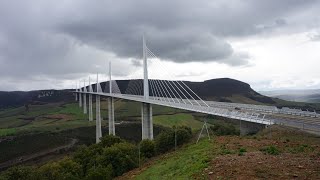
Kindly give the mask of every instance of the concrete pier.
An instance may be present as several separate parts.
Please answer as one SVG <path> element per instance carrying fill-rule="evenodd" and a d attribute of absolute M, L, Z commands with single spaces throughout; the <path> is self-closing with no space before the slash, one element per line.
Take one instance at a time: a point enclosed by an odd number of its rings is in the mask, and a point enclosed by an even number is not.
<path fill-rule="evenodd" d="M 101 122 L 100 104 L 100 96 L 98 95 L 96 95 L 96 143 L 99 143 L 100 141 L 101 136 L 102 138 Z"/>
<path fill-rule="evenodd" d="M 89 121 L 93 121 L 93 113 L 92 98 L 92 94 L 89 94 Z"/>
<path fill-rule="evenodd" d="M 84 114 L 87 114 L 87 103 L 85 102 L 87 102 L 86 98 L 87 100 L 86 96 L 87 96 L 84 92 L 83 97 L 83 110 Z"/>
<path fill-rule="evenodd" d="M 78 93 L 79 95 L 79 107 L 82 107 L 82 93 Z"/>
<path fill-rule="evenodd" d="M 108 119 L 109 131 L 109 135 L 115 135 L 115 124 L 114 120 L 115 122 L 114 115 L 114 99 L 111 97 L 109 97 L 108 100 Z"/>
<path fill-rule="evenodd" d="M 149 139 L 153 140 L 153 128 L 152 111 L 152 105 L 148 103 L 142 103 L 142 108 L 141 106 L 142 114 L 142 139 Z"/>

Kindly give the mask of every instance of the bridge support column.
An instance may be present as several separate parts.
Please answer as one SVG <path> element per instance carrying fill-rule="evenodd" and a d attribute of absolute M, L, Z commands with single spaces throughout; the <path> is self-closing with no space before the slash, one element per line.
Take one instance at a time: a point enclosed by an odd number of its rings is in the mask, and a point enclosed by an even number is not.
<path fill-rule="evenodd" d="M 78 93 L 75 93 L 75 101 L 78 101 Z"/>
<path fill-rule="evenodd" d="M 102 138 L 101 122 L 100 104 L 100 96 L 98 95 L 96 95 L 96 143 L 99 143 L 100 141 L 101 136 Z"/>
<path fill-rule="evenodd" d="M 81 93 L 77 93 L 79 94 L 79 107 L 82 107 L 82 94 Z"/>
<path fill-rule="evenodd" d="M 109 131 L 109 135 L 115 135 L 115 129 L 114 114 L 114 101 L 113 97 L 109 97 L 108 100 L 108 119 Z"/>
<path fill-rule="evenodd" d="M 93 112 L 92 99 L 92 94 L 89 94 L 89 121 L 92 121 L 93 119 Z"/>
<path fill-rule="evenodd" d="M 87 114 L 87 107 L 86 98 L 87 100 L 86 96 L 87 96 L 85 92 L 83 95 L 83 108 L 84 114 Z"/>
<path fill-rule="evenodd" d="M 142 109 L 141 107 L 142 113 L 142 139 L 149 139 L 153 140 L 153 128 L 152 111 L 152 105 L 149 103 L 142 103 Z"/>

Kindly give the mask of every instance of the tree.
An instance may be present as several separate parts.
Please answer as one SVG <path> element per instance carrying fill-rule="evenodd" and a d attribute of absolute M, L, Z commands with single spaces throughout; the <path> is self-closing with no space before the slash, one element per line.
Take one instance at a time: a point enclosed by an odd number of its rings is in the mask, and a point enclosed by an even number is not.
<path fill-rule="evenodd" d="M 144 158 L 149 158 L 154 156 L 155 154 L 155 145 L 154 141 L 146 139 L 144 141 L 143 139 L 140 143 L 140 150 L 141 156 L 146 157 Z"/>
<path fill-rule="evenodd" d="M 181 145 L 189 141 L 192 137 L 191 129 L 190 128 L 190 132 L 188 128 L 184 127 L 178 127 L 176 131 L 177 145 Z"/>
<path fill-rule="evenodd" d="M 118 143 L 113 145 L 113 146 L 105 148 L 103 153 L 100 157 L 99 162 L 99 164 L 106 168 L 110 163 L 112 165 L 114 172 L 115 176 L 118 176 L 123 174 L 123 173 L 128 171 L 136 167 L 137 167 L 138 157 L 138 152 L 136 147 L 132 144 L 125 142 L 121 142 L 123 143 Z"/>
<path fill-rule="evenodd" d="M 174 135 L 174 131 L 170 129 L 171 130 L 164 131 L 159 134 L 155 139 L 155 143 L 156 151 L 159 153 L 163 153 L 173 148 L 175 143 Z"/>
<path fill-rule="evenodd" d="M 4 172 L 4 173 L 0 179 L 2 178 L 8 180 L 24 180 L 33 179 L 35 173 L 34 172 L 34 168 L 30 166 L 16 166 L 14 167 L 13 167 Z"/>
<path fill-rule="evenodd" d="M 82 175 L 83 177 L 82 169 L 80 164 L 67 157 L 67 158 L 64 159 L 60 161 L 51 163 L 48 163 L 40 167 L 38 171 L 40 179 L 57 180 L 55 179 L 70 180 L 74 180 L 81 179 Z"/>
<path fill-rule="evenodd" d="M 113 178 L 114 177 L 113 168 L 111 164 L 110 164 L 106 167 L 104 167 L 100 165 L 96 167 L 92 167 L 92 168 L 88 170 L 88 173 L 85 179 L 90 180 L 108 180 Z"/>
<path fill-rule="evenodd" d="M 101 142 L 99 144 L 103 147 L 110 147 L 115 144 L 118 143 L 124 142 L 120 137 L 112 135 L 105 135 L 107 136 L 103 136 L 101 139 Z"/>

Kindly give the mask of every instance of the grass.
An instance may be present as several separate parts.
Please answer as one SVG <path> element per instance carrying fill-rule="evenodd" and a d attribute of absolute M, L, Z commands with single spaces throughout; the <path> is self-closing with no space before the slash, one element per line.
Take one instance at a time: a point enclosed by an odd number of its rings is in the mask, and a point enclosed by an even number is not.
<path fill-rule="evenodd" d="M 38 131 L 48 131 L 53 132 L 68 129 L 76 128 L 86 126 L 92 126 L 96 123 L 87 121 L 87 115 L 84 115 L 81 108 L 79 108 L 77 103 L 72 103 L 64 105 L 60 103 L 50 103 L 52 104 L 36 105 L 31 105 L 28 113 L 22 107 L 4 110 L 0 112 L 0 137 L 2 136 L 13 135 L 21 133 Z M 68 117 L 68 119 L 54 118 L 47 118 L 53 115 L 64 115 Z"/>
<path fill-rule="evenodd" d="M 140 117 L 141 115 L 141 103 L 131 101 L 121 100 L 122 101 L 117 101 L 115 104 L 115 116 L 120 118 L 126 118 L 132 116 Z M 184 110 L 175 109 L 173 108 L 156 105 L 152 105 L 152 107 L 153 115 L 157 115 L 172 114 L 176 113 L 185 112 Z"/>
<path fill-rule="evenodd" d="M 191 114 L 187 114 L 179 113 L 180 114 L 168 115 L 164 115 L 154 116 L 153 119 L 154 124 L 155 124 L 167 127 L 180 126 L 184 125 L 185 126 L 191 127 L 194 131 L 201 129 L 203 125 L 203 123 L 199 121 L 194 119 L 194 118 Z"/>
<path fill-rule="evenodd" d="M 14 135 L 16 133 L 16 129 L 14 128 L 9 128 L 7 129 L 0 129 L 0 138 L 1 136 L 5 136 Z"/>
<path fill-rule="evenodd" d="M 53 132 L 61 130 L 76 128 L 81 127 L 94 126 L 96 123 L 87 121 L 88 115 L 83 114 L 83 108 L 79 108 L 78 103 L 71 103 L 67 104 L 57 103 L 47 103 L 49 104 L 37 105 L 31 105 L 28 112 L 26 112 L 24 107 L 1 110 L 0 113 L 0 137 L 2 136 L 13 135 L 21 133 L 39 131 L 49 131 Z M 121 100 L 123 101 L 116 101 L 115 106 L 115 113 L 116 121 L 136 120 L 140 118 L 141 114 L 141 103 L 127 101 Z M 188 125 L 192 127 L 194 124 L 197 129 L 200 124 L 196 121 L 193 122 L 193 117 L 189 115 L 185 116 L 179 115 L 177 116 L 163 116 L 155 119 L 161 120 L 160 124 L 165 126 L 180 125 Z M 183 112 L 182 110 L 154 105 L 153 108 L 153 115 L 172 114 Z M 108 114 L 106 99 L 101 99 L 101 114 L 103 119 L 107 119 Z M 53 115 L 64 115 L 68 117 L 68 119 L 50 118 L 47 117 Z M 172 118 L 178 118 L 175 122 L 168 124 L 167 122 L 161 123 L 165 118 L 169 118 L 172 122 Z M 93 101 L 93 117 L 95 120 L 95 104 Z M 181 118 L 186 119 L 185 123 L 178 122 Z M 103 124 L 107 123 L 103 120 Z"/>
<path fill-rule="evenodd" d="M 170 153 L 165 159 L 161 159 L 155 162 L 155 164 L 150 167 L 137 176 L 136 179 L 151 179 L 149 180 L 156 179 L 189 179 L 194 175 L 196 175 L 201 172 L 204 168 L 208 167 L 208 162 L 209 164 L 211 154 L 210 153 L 212 149 L 214 143 L 208 140 L 204 140 L 196 144 L 190 144 L 187 146 L 180 149 L 176 152 Z"/>

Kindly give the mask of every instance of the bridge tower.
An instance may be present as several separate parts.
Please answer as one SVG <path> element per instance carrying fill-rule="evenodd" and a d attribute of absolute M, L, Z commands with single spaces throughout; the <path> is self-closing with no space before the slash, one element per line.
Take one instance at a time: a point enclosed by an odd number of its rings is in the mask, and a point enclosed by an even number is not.
<path fill-rule="evenodd" d="M 83 93 L 84 91 L 83 96 L 83 108 L 84 114 L 87 114 L 87 102 L 86 104 L 87 100 L 87 96 L 86 98 L 87 94 L 86 93 L 87 91 L 85 83 L 85 80 L 83 81 L 84 85 L 84 89 Z"/>
<path fill-rule="evenodd" d="M 100 95 L 97 94 L 96 97 L 96 143 L 99 143 L 100 141 L 101 136 L 102 138 L 101 122 L 100 104 Z M 97 78 L 96 91 L 97 93 L 101 93 L 100 89 L 101 89 L 98 79 L 98 75 L 97 73 Z"/>
<path fill-rule="evenodd" d="M 147 102 L 149 99 L 149 90 L 148 77 L 147 58 L 147 50 L 144 34 L 143 36 L 143 62 L 144 82 L 144 99 L 146 102 L 143 102 L 141 107 L 142 119 L 142 139 L 153 139 L 153 130 L 152 111 L 152 106 L 149 102 L 148 104 Z"/>
<path fill-rule="evenodd" d="M 89 76 L 89 93 L 90 91 L 89 98 L 89 121 L 93 121 L 93 113 L 92 98 L 92 94 L 90 94 L 94 91 L 92 89 L 91 80 Z"/>
<path fill-rule="evenodd" d="M 75 97 L 75 101 L 78 101 L 78 87 L 77 86 L 78 86 L 76 82 L 76 86 L 75 92 L 76 90 Z"/>
<path fill-rule="evenodd" d="M 81 94 L 82 90 L 80 83 L 79 81 L 79 107 L 82 107 L 82 92 Z"/>
<path fill-rule="evenodd" d="M 109 135 L 115 135 L 115 130 L 114 113 L 114 98 L 110 96 L 109 98 L 108 96 L 108 119 L 109 131 Z M 111 96 L 112 92 L 112 84 L 111 73 L 112 75 L 111 66 L 111 62 L 109 62 L 109 93 Z"/>

